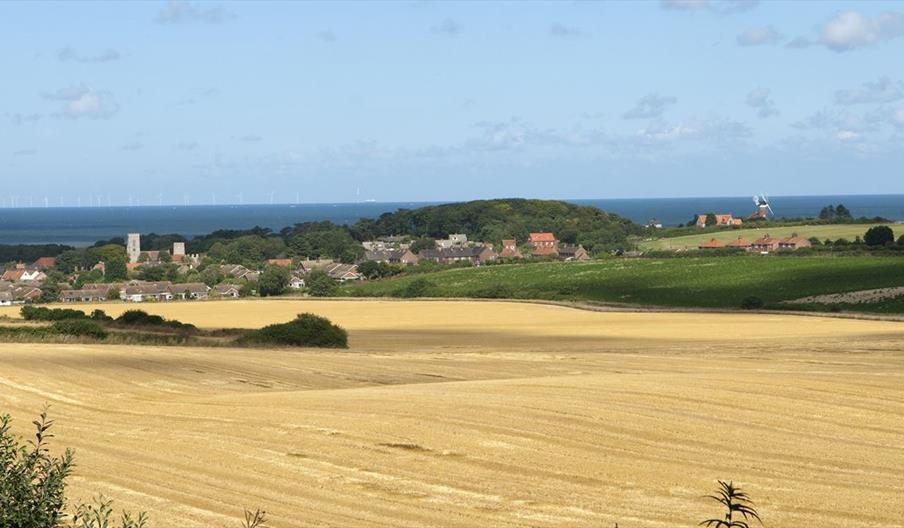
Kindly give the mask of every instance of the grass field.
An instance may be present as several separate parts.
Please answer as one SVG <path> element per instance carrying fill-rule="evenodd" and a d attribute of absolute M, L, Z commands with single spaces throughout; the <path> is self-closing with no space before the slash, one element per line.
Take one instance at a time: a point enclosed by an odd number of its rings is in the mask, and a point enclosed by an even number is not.
<path fill-rule="evenodd" d="M 775 307 L 778 302 L 819 294 L 861 290 L 904 285 L 904 260 L 892 257 L 766 257 L 757 255 L 737 257 L 708 257 L 657 259 L 619 259 L 599 260 L 583 263 L 545 263 L 464 268 L 345 286 L 345 294 L 365 296 L 401 296 L 408 284 L 417 279 L 426 279 L 431 285 L 425 296 L 450 297 L 498 296 L 541 299 L 613 302 L 680 307 L 737 308 L 746 296 L 757 296 Z M 900 303 L 889 302 L 860 306 L 863 311 L 893 312 L 901 307 Z"/>
<path fill-rule="evenodd" d="M 151 312 L 203 326 L 257 327 L 311 311 L 328 317 L 350 330 L 350 351 L 5 344 L 0 353 L 0 411 L 12 413 L 20 433 L 46 401 L 56 422 L 54 446 L 74 446 L 78 463 L 72 489 L 76 499 L 102 493 L 124 508 L 152 510 L 152 526 L 235 527 L 243 505 L 268 510 L 274 527 L 612 527 L 690 527 L 717 513 L 704 497 L 719 479 L 733 479 L 751 493 L 767 526 L 899 527 L 904 513 L 904 428 L 904 323 L 751 314 L 602 313 L 519 303 L 432 301 L 271 301 L 144 304 Z M 111 314 L 126 307 L 120 304 L 103 307 Z"/>
<path fill-rule="evenodd" d="M 816 237 L 823 241 L 827 239 L 835 240 L 841 238 L 853 241 L 858 235 L 862 238 L 864 234 L 874 224 L 838 224 L 836 225 L 824 225 L 773 227 L 762 227 L 720 231 L 643 241 L 639 243 L 640 248 L 644 250 L 697 249 L 700 244 L 713 238 L 727 242 L 736 239 L 740 236 L 750 241 L 757 239 L 768 234 L 774 237 L 787 237 L 796 232 L 799 236 L 806 238 Z"/>

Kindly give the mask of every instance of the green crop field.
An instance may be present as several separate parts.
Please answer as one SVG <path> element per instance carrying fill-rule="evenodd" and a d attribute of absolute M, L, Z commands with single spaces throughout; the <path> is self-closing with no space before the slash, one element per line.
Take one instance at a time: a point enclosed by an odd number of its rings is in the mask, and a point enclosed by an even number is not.
<path fill-rule="evenodd" d="M 768 307 L 779 307 L 779 302 L 814 295 L 899 286 L 904 286 L 904 260 L 899 257 L 854 256 L 850 257 L 815 256 L 811 257 L 786 257 L 750 255 L 734 257 L 698 257 L 659 259 L 605 259 L 582 263 L 556 262 L 490 266 L 454 269 L 343 286 L 343 294 L 355 296 L 494 297 L 533 299 L 590 301 L 681 307 L 737 308 L 746 296 L 760 297 Z M 903 312 L 904 303 L 891 300 L 875 304 L 873 312 Z M 858 310 L 871 311 L 870 305 L 861 305 Z"/>
<path fill-rule="evenodd" d="M 816 237 L 822 240 L 829 239 L 834 240 L 842 238 L 852 241 L 858 236 L 863 237 L 864 233 L 875 224 L 834 224 L 832 225 L 800 225 L 796 226 L 747 228 L 705 232 L 691 235 L 642 241 L 638 244 L 642 250 L 696 249 L 701 243 L 713 238 L 726 242 L 737 239 L 739 236 L 751 241 L 768 234 L 774 237 L 787 237 L 794 233 L 804 238 Z M 903 231 L 900 227 L 897 231 Z"/>

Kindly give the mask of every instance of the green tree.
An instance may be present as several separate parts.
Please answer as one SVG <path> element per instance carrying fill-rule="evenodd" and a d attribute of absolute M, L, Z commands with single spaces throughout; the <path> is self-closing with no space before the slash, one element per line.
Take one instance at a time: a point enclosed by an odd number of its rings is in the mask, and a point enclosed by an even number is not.
<path fill-rule="evenodd" d="M 900 246 L 904 246 L 904 235 L 901 235 L 897 240 L 897 245 Z"/>
<path fill-rule="evenodd" d="M 707 212 L 705 221 L 706 223 L 706 227 L 711 227 L 716 226 L 718 222 L 717 221 L 716 215 L 713 213 L 708 213 Z"/>
<path fill-rule="evenodd" d="M 431 238 L 423 237 L 412 241 L 409 248 L 412 252 L 416 254 L 423 250 L 435 249 L 436 245 L 435 239 Z"/>
<path fill-rule="evenodd" d="M 105 262 L 105 279 L 107 282 L 122 281 L 127 279 L 128 273 L 125 256 L 112 256 L 103 262 Z"/>
<path fill-rule="evenodd" d="M 280 295 L 286 291 L 291 277 L 291 273 L 288 268 L 281 266 L 268 266 L 261 274 L 258 280 L 258 292 L 262 297 Z"/>
<path fill-rule="evenodd" d="M 220 283 L 224 277 L 218 265 L 209 265 L 200 272 L 200 280 L 210 287 Z"/>
<path fill-rule="evenodd" d="M 325 297 L 334 295 L 338 289 L 336 282 L 323 270 L 312 270 L 305 278 L 306 283 L 310 295 L 317 297 Z"/>
<path fill-rule="evenodd" d="M 819 219 L 824 220 L 831 220 L 835 219 L 836 215 L 836 211 L 834 205 L 829 205 L 822 208 L 819 214 Z"/>
<path fill-rule="evenodd" d="M 868 229 L 863 238 L 864 242 L 869 246 L 882 246 L 894 244 L 894 233 L 891 227 L 882 225 L 884 226 L 875 226 Z"/>
<path fill-rule="evenodd" d="M 48 280 L 41 285 L 41 295 L 38 302 L 45 303 L 51 303 L 59 301 L 60 297 L 60 287 L 56 282 Z"/>
<path fill-rule="evenodd" d="M 851 219 L 853 216 L 851 212 L 842 204 L 838 204 L 835 209 L 836 218 L 841 219 Z"/>

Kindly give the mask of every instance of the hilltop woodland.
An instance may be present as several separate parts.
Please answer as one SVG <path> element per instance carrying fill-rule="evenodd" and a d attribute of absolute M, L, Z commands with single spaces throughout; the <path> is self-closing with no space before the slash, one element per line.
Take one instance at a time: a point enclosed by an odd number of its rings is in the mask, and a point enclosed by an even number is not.
<path fill-rule="evenodd" d="M 364 254 L 361 242 L 387 236 L 398 236 L 417 241 L 423 239 L 443 238 L 452 233 L 464 233 L 472 240 L 500 245 L 502 239 L 514 238 L 525 241 L 529 231 L 552 231 L 562 242 L 581 244 L 591 253 L 625 248 L 629 236 L 643 234 L 645 229 L 625 218 L 590 207 L 555 201 L 519 199 L 498 199 L 432 206 L 383 214 L 378 219 L 362 219 L 352 225 L 339 225 L 329 221 L 299 223 L 276 232 L 268 228 L 256 227 L 245 230 L 220 230 L 188 240 L 179 234 L 142 234 L 142 250 L 159 250 L 164 261 L 173 242 L 185 242 L 187 253 L 204 253 L 212 261 L 239 264 L 255 269 L 266 259 L 291 257 L 328 258 L 352 264 Z M 93 247 L 78 249 L 65 246 L 44 247 L 42 252 L 25 249 L 32 246 L 9 246 L 10 251 L 0 254 L 0 262 L 17 260 L 32 261 L 39 256 L 57 256 L 60 270 L 66 273 L 76 269 L 89 269 L 100 260 L 108 264 L 111 257 L 117 270 L 121 256 L 123 279 L 125 275 L 125 239 L 118 237 L 96 243 Z"/>

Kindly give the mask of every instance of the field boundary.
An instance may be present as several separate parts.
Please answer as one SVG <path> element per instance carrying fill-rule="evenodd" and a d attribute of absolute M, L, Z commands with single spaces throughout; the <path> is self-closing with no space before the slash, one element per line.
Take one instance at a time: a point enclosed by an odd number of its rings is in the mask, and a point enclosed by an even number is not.
<path fill-rule="evenodd" d="M 562 301 L 538 299 L 478 298 L 466 297 L 422 297 L 410 298 L 388 297 L 324 297 L 280 296 L 266 298 L 272 300 L 294 301 L 299 300 L 332 301 L 349 301 L 370 302 L 377 301 L 406 302 L 417 301 L 440 302 L 499 302 L 546 305 L 563 307 L 597 312 L 652 313 L 697 313 L 791 315 L 799 316 L 900 322 L 904 322 L 904 315 L 843 312 L 804 311 L 796 310 L 747 310 L 726 308 L 678 307 L 585 301 Z"/>

